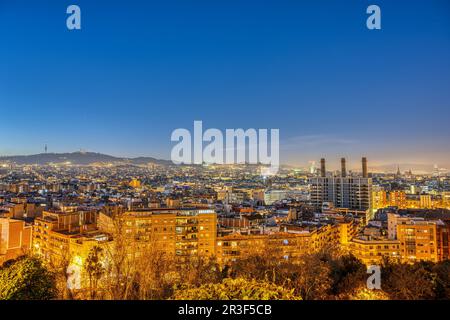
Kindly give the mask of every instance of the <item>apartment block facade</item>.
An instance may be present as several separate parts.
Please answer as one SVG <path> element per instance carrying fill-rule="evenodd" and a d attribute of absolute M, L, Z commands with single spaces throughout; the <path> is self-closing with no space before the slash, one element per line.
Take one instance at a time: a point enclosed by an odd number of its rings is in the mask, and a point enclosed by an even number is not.
<path fill-rule="evenodd" d="M 18 220 L 10 218 L 0 218 L 0 266 L 4 262 L 8 260 L 13 259 L 23 254 L 28 252 L 31 248 L 32 238 L 32 227 L 28 225 L 22 220 Z"/>
<path fill-rule="evenodd" d="M 185 208 L 158 208 L 154 209 L 145 209 L 130 211 L 124 213 L 117 217 L 110 216 L 100 213 L 99 218 L 99 229 L 113 235 L 119 232 L 123 232 L 144 250 L 147 245 L 156 246 L 167 253 L 175 255 L 181 261 L 191 256 L 203 256 L 216 254 L 215 248 L 217 236 L 217 216 L 213 209 Z M 121 223 L 123 230 L 117 230 L 117 220 Z"/>
<path fill-rule="evenodd" d="M 311 187 L 310 193 L 311 197 L 311 203 L 316 210 L 321 210 L 325 202 L 326 203 L 332 203 L 334 207 L 341 208 L 346 208 L 356 210 L 372 210 L 372 179 L 368 177 L 366 160 L 363 157 L 363 169 L 362 176 L 347 176 L 345 165 L 345 159 L 342 159 L 341 164 L 341 171 L 340 176 L 334 176 L 327 175 L 325 167 L 325 159 L 321 159 L 321 166 L 320 177 L 313 177 L 308 180 Z"/>

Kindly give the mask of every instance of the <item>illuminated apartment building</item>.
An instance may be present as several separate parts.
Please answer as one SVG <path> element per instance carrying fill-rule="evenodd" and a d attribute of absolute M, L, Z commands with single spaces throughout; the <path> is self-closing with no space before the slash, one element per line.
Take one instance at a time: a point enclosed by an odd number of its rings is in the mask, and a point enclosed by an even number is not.
<path fill-rule="evenodd" d="M 365 264 L 368 265 L 377 264 L 379 265 L 382 261 L 385 256 L 391 259 L 398 260 L 400 259 L 400 241 L 397 240 L 371 239 L 368 237 L 362 237 L 360 238 L 355 238 L 351 240 L 349 247 L 351 253 Z"/>
<path fill-rule="evenodd" d="M 294 260 L 304 254 L 318 251 L 326 246 L 337 246 L 341 245 L 346 246 L 355 233 L 355 226 L 353 222 L 342 222 L 344 223 L 329 224 L 312 228 L 293 225 L 281 225 L 281 232 L 266 234 L 249 235 L 233 234 L 218 238 L 217 241 L 217 256 L 220 263 L 225 264 L 258 252 L 277 252 L 285 259 L 289 259 Z"/>
<path fill-rule="evenodd" d="M 311 202 L 316 210 L 321 210 L 324 203 L 333 203 L 334 206 L 338 208 L 347 208 L 357 210 L 368 210 L 372 211 L 372 179 L 368 177 L 367 166 L 367 162 L 366 158 L 362 158 L 362 177 L 352 176 L 347 176 L 345 160 L 343 157 L 341 160 L 341 172 L 340 176 L 327 176 L 325 166 L 325 159 L 321 159 L 320 177 L 315 177 L 308 179 L 311 186 Z"/>
<path fill-rule="evenodd" d="M 406 198 L 406 208 L 415 209 L 426 209 L 445 208 L 444 203 L 442 197 L 433 196 L 430 194 L 423 194 L 417 195 L 413 194 L 415 195 L 407 195 Z"/>
<path fill-rule="evenodd" d="M 98 235 L 101 239 L 105 238 L 96 229 L 96 212 L 92 211 L 77 211 L 73 212 L 53 211 L 44 211 L 42 217 L 36 218 L 33 227 L 33 250 L 45 260 L 49 262 L 57 263 L 69 257 L 72 253 L 72 243 L 77 244 L 86 239 L 95 239 Z"/>
<path fill-rule="evenodd" d="M 315 251 L 319 250 L 327 245 L 338 246 L 340 245 L 342 240 L 341 233 L 344 229 L 338 224 L 330 224 L 320 227 L 311 233 L 312 242 L 311 240 L 312 250 Z"/>
<path fill-rule="evenodd" d="M 447 217 L 442 220 L 427 220 L 422 217 L 406 216 L 402 216 L 398 214 L 388 213 L 388 238 L 392 240 L 397 239 L 401 241 L 401 254 L 404 261 L 411 262 L 418 260 L 437 261 L 441 261 L 449 258 L 450 254 L 449 244 L 450 226 L 450 222 Z"/>
<path fill-rule="evenodd" d="M 389 206 L 393 206 L 403 209 L 407 207 L 406 194 L 404 191 L 396 190 L 389 192 Z"/>
<path fill-rule="evenodd" d="M 450 192 L 446 191 L 447 192 L 442 192 L 441 195 L 442 200 L 441 205 L 442 208 L 446 208 L 450 210 Z"/>
<path fill-rule="evenodd" d="M 415 209 L 421 208 L 420 199 L 416 195 L 412 196 L 411 195 L 407 195 L 406 198 L 406 208 L 410 208 Z"/>
<path fill-rule="evenodd" d="M 238 259 L 247 257 L 252 254 L 265 252 L 269 255 L 272 250 L 286 259 L 294 259 L 306 253 L 311 252 L 312 248 L 311 240 L 312 242 L 311 233 L 307 231 L 302 233 L 285 233 L 249 235 L 232 234 L 217 239 L 217 256 L 219 263 L 224 264 L 234 261 Z"/>
<path fill-rule="evenodd" d="M 439 225 L 437 233 L 438 253 L 438 257 L 439 261 L 442 261 L 450 259 L 450 220 L 446 220 L 442 222 L 445 224 L 443 225 Z"/>
<path fill-rule="evenodd" d="M 439 228 L 445 225 L 440 221 L 411 220 L 406 223 L 397 225 L 397 237 L 400 242 L 401 253 L 403 260 L 407 262 L 426 261 L 438 262 L 440 258 L 440 254 L 438 236 Z"/>
<path fill-rule="evenodd" d="M 381 209 L 387 207 L 388 205 L 387 198 L 387 194 L 385 190 L 382 189 L 372 190 L 372 206 L 373 210 Z"/>
<path fill-rule="evenodd" d="M 9 218 L 14 218 L 19 219 L 24 217 L 25 211 L 25 206 L 27 206 L 23 203 L 16 203 L 10 202 L 8 203 L 4 203 L 4 204 L 0 206 L 0 211 L 2 211 L 2 217 Z"/>
<path fill-rule="evenodd" d="M 337 225 L 339 229 L 339 244 L 342 246 L 347 246 L 349 245 L 351 240 L 358 234 L 359 229 L 359 225 L 358 225 L 356 220 L 352 220 L 354 221 L 342 221 L 337 224 Z"/>
<path fill-rule="evenodd" d="M 214 255 L 216 252 L 215 248 L 217 236 L 217 216 L 214 210 L 210 209 L 188 208 L 159 208 L 155 209 L 140 209 L 126 212 L 116 217 L 109 216 L 101 213 L 99 217 L 99 228 L 104 231 L 113 235 L 123 231 L 140 248 L 144 250 L 147 245 L 156 246 L 168 253 L 179 257 L 181 261 L 185 258 L 191 256 Z M 123 230 L 117 230 L 117 225 L 116 221 L 120 221 L 123 226 Z"/>
<path fill-rule="evenodd" d="M 58 267 L 62 266 L 69 267 L 70 271 L 73 275 L 68 280 L 69 284 L 72 289 L 79 289 L 88 285 L 88 277 L 85 272 L 84 263 L 89 254 L 94 247 L 99 247 L 105 250 L 111 243 L 110 237 L 106 234 L 97 230 L 96 225 L 96 212 L 92 211 L 72 211 L 68 212 L 58 211 L 44 211 L 42 217 L 35 219 L 35 223 L 33 227 L 33 252 L 43 258 L 45 262 L 53 266 Z"/>
<path fill-rule="evenodd" d="M 7 218 L 0 218 L 0 265 L 4 262 L 8 260 L 13 259 L 27 252 L 31 249 L 31 241 L 32 227 L 26 225 L 24 221 Z"/>
<path fill-rule="evenodd" d="M 432 198 L 431 195 L 427 194 L 421 194 L 420 197 L 420 208 L 429 209 L 427 208 L 432 208 L 434 207 L 432 202 Z"/>
<path fill-rule="evenodd" d="M 422 221 L 425 219 L 418 217 L 402 216 L 398 214 L 394 213 L 389 213 L 387 214 L 388 220 L 388 239 L 393 240 L 397 239 L 397 225 L 410 223 L 412 221 Z"/>

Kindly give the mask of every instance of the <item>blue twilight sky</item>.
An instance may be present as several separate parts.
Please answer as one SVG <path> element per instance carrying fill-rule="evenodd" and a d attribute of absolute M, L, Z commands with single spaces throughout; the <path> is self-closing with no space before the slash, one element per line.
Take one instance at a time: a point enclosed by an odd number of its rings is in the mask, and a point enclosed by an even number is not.
<path fill-rule="evenodd" d="M 345 155 L 357 162 L 362 155 L 368 156 L 371 164 L 394 163 L 434 163 L 450 167 L 450 2 L 446 0 L 372 1 L 359 0 L 339 1 L 286 1 L 182 0 L 178 1 L 28 0 L 0 0 L 0 155 L 40 153 L 47 142 L 50 152 L 64 152 L 82 149 L 122 156 L 146 155 L 169 159 L 171 147 L 170 134 L 176 128 L 192 129 L 194 120 L 203 120 L 203 128 L 280 128 L 281 162 L 302 165 L 323 156 L 334 159 Z M 80 5 L 82 13 L 82 31 L 69 31 L 66 27 L 66 7 L 71 4 Z M 368 30 L 366 8 L 371 4 L 380 5 L 382 13 L 382 30 Z"/>

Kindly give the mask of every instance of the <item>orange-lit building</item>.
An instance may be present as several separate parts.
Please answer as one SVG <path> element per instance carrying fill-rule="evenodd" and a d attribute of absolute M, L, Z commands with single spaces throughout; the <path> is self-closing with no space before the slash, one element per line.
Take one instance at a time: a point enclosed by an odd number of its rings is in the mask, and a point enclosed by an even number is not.
<path fill-rule="evenodd" d="M 217 256 L 219 263 L 225 264 L 229 262 L 234 261 L 240 258 L 245 258 L 253 253 L 274 250 L 286 259 L 294 259 L 305 253 L 310 251 L 310 244 L 311 238 L 309 233 L 298 234 L 292 233 L 278 233 L 270 235 L 265 234 L 253 235 L 248 235 L 232 234 L 227 236 L 221 237 L 217 239 Z"/>
<path fill-rule="evenodd" d="M 406 197 L 406 193 L 404 191 L 396 190 L 394 191 L 390 191 L 389 194 L 389 206 L 393 206 L 403 209 L 407 207 Z"/>
<path fill-rule="evenodd" d="M 443 249 L 440 245 L 439 237 L 441 232 L 441 228 L 445 228 L 445 224 L 441 221 L 428 221 L 412 220 L 407 223 L 397 225 L 397 238 L 400 242 L 401 253 L 403 261 L 407 262 L 426 261 L 438 262 L 441 258 L 441 253 Z"/>
<path fill-rule="evenodd" d="M 133 239 L 133 241 L 143 248 L 147 245 L 157 246 L 169 254 L 173 254 L 182 260 L 189 256 L 195 256 L 214 255 L 216 252 L 215 248 L 217 236 L 217 216 L 214 210 L 210 209 L 186 208 L 159 208 L 155 209 L 141 209 L 132 211 L 128 211 L 115 218 L 101 213 L 99 217 L 99 229 L 113 235 L 119 232 L 123 232 Z M 114 219 L 120 219 L 123 230 L 118 230 L 116 220 Z"/>
<path fill-rule="evenodd" d="M 400 254 L 400 241 L 396 240 L 380 239 L 371 239 L 368 237 L 361 237 L 352 239 L 349 246 L 350 252 L 367 265 L 380 264 L 385 257 L 399 261 L 401 257 Z"/>
<path fill-rule="evenodd" d="M 403 216 L 395 213 L 389 213 L 387 214 L 388 220 L 388 237 L 391 241 L 397 239 L 397 225 L 411 223 L 411 221 L 422 221 L 425 219 L 418 217 Z"/>
<path fill-rule="evenodd" d="M 385 208 L 389 206 L 393 206 L 397 207 L 401 209 L 426 209 L 445 208 L 447 207 L 445 199 L 443 196 L 439 196 L 428 194 L 408 194 L 404 191 L 398 190 L 387 192 L 381 189 L 372 191 L 373 210 Z"/>
<path fill-rule="evenodd" d="M 281 233 L 270 234 L 248 235 L 233 234 L 218 238 L 217 241 L 217 256 L 219 263 L 224 264 L 234 261 L 238 259 L 247 257 L 253 253 L 261 252 L 261 250 L 269 254 L 272 249 L 286 259 L 294 259 L 306 253 L 311 252 L 312 248 L 312 243 L 311 233 L 307 232 L 299 233 L 293 233 L 279 232 Z"/>
<path fill-rule="evenodd" d="M 71 274 L 73 274 L 69 279 L 71 289 L 79 289 L 87 285 L 88 279 L 83 266 L 86 259 L 93 248 L 98 247 L 105 249 L 111 244 L 111 238 L 106 234 L 96 229 L 97 212 L 93 211 L 72 211 L 68 212 L 60 211 L 44 211 L 42 217 L 35 219 L 35 223 L 33 227 L 33 242 L 32 249 L 34 253 L 38 255 L 47 263 L 54 267 L 68 267 Z"/>
<path fill-rule="evenodd" d="M 442 196 L 437 196 L 429 194 L 422 194 L 418 195 L 414 194 L 415 195 L 407 195 L 406 198 L 406 207 L 412 209 L 429 209 L 444 208 L 446 207 Z"/>
<path fill-rule="evenodd" d="M 44 211 L 42 217 L 36 218 L 33 227 L 33 251 L 47 261 L 56 263 L 68 257 L 70 253 L 70 249 L 71 240 L 76 238 L 79 242 L 82 237 L 90 237 L 89 234 L 96 233 L 96 212 L 92 211 L 77 211 L 73 212 L 53 211 Z"/>
<path fill-rule="evenodd" d="M 356 229 L 354 222 L 343 222 L 341 223 L 329 224 L 318 227 L 304 227 L 286 224 L 280 227 L 281 232 L 266 234 L 249 235 L 233 234 L 217 238 L 217 256 L 220 263 L 224 264 L 247 256 L 250 254 L 259 250 L 280 250 L 283 258 L 294 260 L 304 254 L 315 252 L 326 246 L 347 246 L 351 238 L 355 235 Z"/>
<path fill-rule="evenodd" d="M 141 184 L 140 180 L 136 179 L 132 179 L 129 184 L 130 187 L 135 188 L 141 188 Z"/>
<path fill-rule="evenodd" d="M 31 248 L 32 238 L 32 227 L 27 225 L 26 225 L 25 221 L 8 218 L 0 218 L 0 265 L 4 262 L 8 260 L 13 259 L 28 252 Z"/>
<path fill-rule="evenodd" d="M 443 225 L 439 225 L 438 228 L 437 234 L 438 250 L 438 260 L 441 261 L 450 259 L 450 220 L 445 220 L 444 222 L 443 220 Z"/>
<path fill-rule="evenodd" d="M 428 194 L 421 194 L 419 197 L 419 204 L 420 208 L 426 208 L 424 209 L 432 208 L 436 205 L 433 204 L 432 197 L 432 196 Z"/>
<path fill-rule="evenodd" d="M 381 189 L 376 190 L 372 191 L 372 197 L 373 205 L 372 203 L 373 210 L 375 210 L 387 207 L 388 206 L 387 195 L 386 191 Z"/>
<path fill-rule="evenodd" d="M 0 205 L 0 209 L 3 213 L 2 212 L 2 217 L 9 218 L 14 218 L 19 219 L 24 217 L 25 211 L 25 204 L 20 202 L 18 203 L 8 202 L 10 203 L 6 203 L 1 206 Z"/>

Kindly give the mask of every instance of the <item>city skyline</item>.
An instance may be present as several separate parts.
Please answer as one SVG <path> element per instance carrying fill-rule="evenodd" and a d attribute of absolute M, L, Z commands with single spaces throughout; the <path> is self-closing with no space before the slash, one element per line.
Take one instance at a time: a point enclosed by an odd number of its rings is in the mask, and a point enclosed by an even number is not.
<path fill-rule="evenodd" d="M 7 164 L 0 162 L 0 299 L 121 300 L 179 300 L 202 299 L 210 300 L 235 299 L 356 300 L 449 300 L 448 284 L 450 217 L 450 173 L 419 175 L 415 173 L 370 175 L 370 159 L 360 158 L 360 173 L 351 174 L 346 158 L 339 159 L 340 171 L 330 172 L 328 164 L 334 159 L 321 159 L 316 172 L 285 168 L 277 175 L 270 178 L 262 176 L 259 166 L 170 166 L 159 164 L 148 164 L 148 159 L 110 163 L 112 159 L 102 155 L 77 152 L 72 156 L 47 154 L 48 158 L 66 161 L 90 157 L 94 165 L 75 165 L 64 162 L 60 165 L 26 164 L 21 159 Z M 28 280 L 37 272 L 42 281 Z M 265 290 L 246 290 L 250 284 Z M 267 296 L 266 292 L 281 292 L 286 294 Z M 116 290 L 125 286 L 140 290 Z M 47 285 L 44 291 L 41 282 L 46 281 Z M 23 271 L 23 266 L 33 266 Z"/>
<path fill-rule="evenodd" d="M 17 158 L 36 157 L 48 155 L 63 156 L 57 161 L 51 161 L 48 163 L 64 163 L 65 155 L 84 154 L 104 156 L 109 159 L 99 159 L 98 161 L 102 162 L 137 159 L 140 164 L 145 158 L 149 161 L 155 161 L 155 163 L 164 162 L 165 165 L 177 165 L 169 159 L 165 159 L 148 156 L 118 156 L 110 154 L 105 154 L 93 151 L 80 149 L 80 150 L 68 152 L 48 152 L 48 146 L 44 145 L 44 151 L 36 154 L 10 155 L 0 155 L 0 163 L 5 163 L 10 162 L 15 163 Z M 403 163 L 396 163 L 382 164 L 378 163 L 372 164 L 370 161 L 369 171 L 373 173 L 395 173 L 400 170 L 402 173 L 407 172 L 413 172 L 417 174 L 426 174 L 435 173 L 437 169 L 443 173 L 448 171 L 446 167 L 441 167 L 437 164 Z M 310 160 L 305 163 L 295 165 L 286 163 L 281 163 L 282 167 L 300 168 L 306 171 L 311 171 L 312 167 L 319 171 L 320 162 L 319 158 Z M 339 171 L 340 167 L 340 159 L 337 154 L 327 160 L 327 171 Z M 348 170 L 355 172 L 360 172 L 360 158 L 350 158 L 343 156 L 346 160 L 348 164 Z M 81 162 L 94 163 L 97 161 L 91 159 L 86 159 Z M 33 164 L 32 160 L 28 161 L 24 160 L 24 163 Z M 46 160 L 41 160 L 36 163 L 49 162 Z M 227 164 L 222 164 L 223 166 L 227 166 Z M 213 164 L 217 166 L 221 164 Z"/>
<path fill-rule="evenodd" d="M 168 316 L 203 318 L 278 316 L 281 311 L 303 312 L 311 300 L 311 310 L 346 308 L 354 301 L 450 301 L 450 1 L 444 0 L 390 1 L 281 0 L 255 1 L 185 1 L 93 0 L 58 1 L 0 0 L 0 213 L 0 303 L 9 305 L 9 301 L 73 302 L 82 307 L 112 300 L 114 306 L 126 301 L 145 301 L 146 315 L 161 311 Z M 412 302 L 431 313 L 437 308 Z M 402 308 L 402 313 L 414 311 L 411 305 Z M 65 317 L 52 309 L 47 314 Z M 333 308 L 319 307 L 329 301 Z"/>
<path fill-rule="evenodd" d="M 133 8 L 119 2 L 99 1 L 95 3 L 79 0 L 83 16 L 83 29 L 73 33 L 65 27 L 65 4 L 53 5 L 51 1 L 3 3 L 0 7 L 0 28 L 11 31 L 3 36 L 6 50 L 0 51 L 0 102 L 3 121 L 0 131 L 3 142 L 0 148 L 0 155 L 33 154 L 42 152 L 46 143 L 50 152 L 69 152 L 81 149 L 124 157 L 147 156 L 163 159 L 170 159 L 170 133 L 177 128 L 191 127 L 194 120 L 203 120 L 207 127 L 226 128 L 280 128 L 280 159 L 282 164 L 305 166 L 311 160 L 326 158 L 338 168 L 338 157 L 345 156 L 356 164 L 361 156 L 368 156 L 372 165 L 421 164 L 450 168 L 449 129 L 450 73 L 450 33 L 447 1 L 399 3 L 377 2 L 382 10 L 382 30 L 369 30 L 365 27 L 367 2 L 344 4 L 322 1 L 312 4 L 277 3 L 239 4 L 238 8 L 219 2 L 190 5 L 175 1 L 164 4 L 141 4 Z"/>

